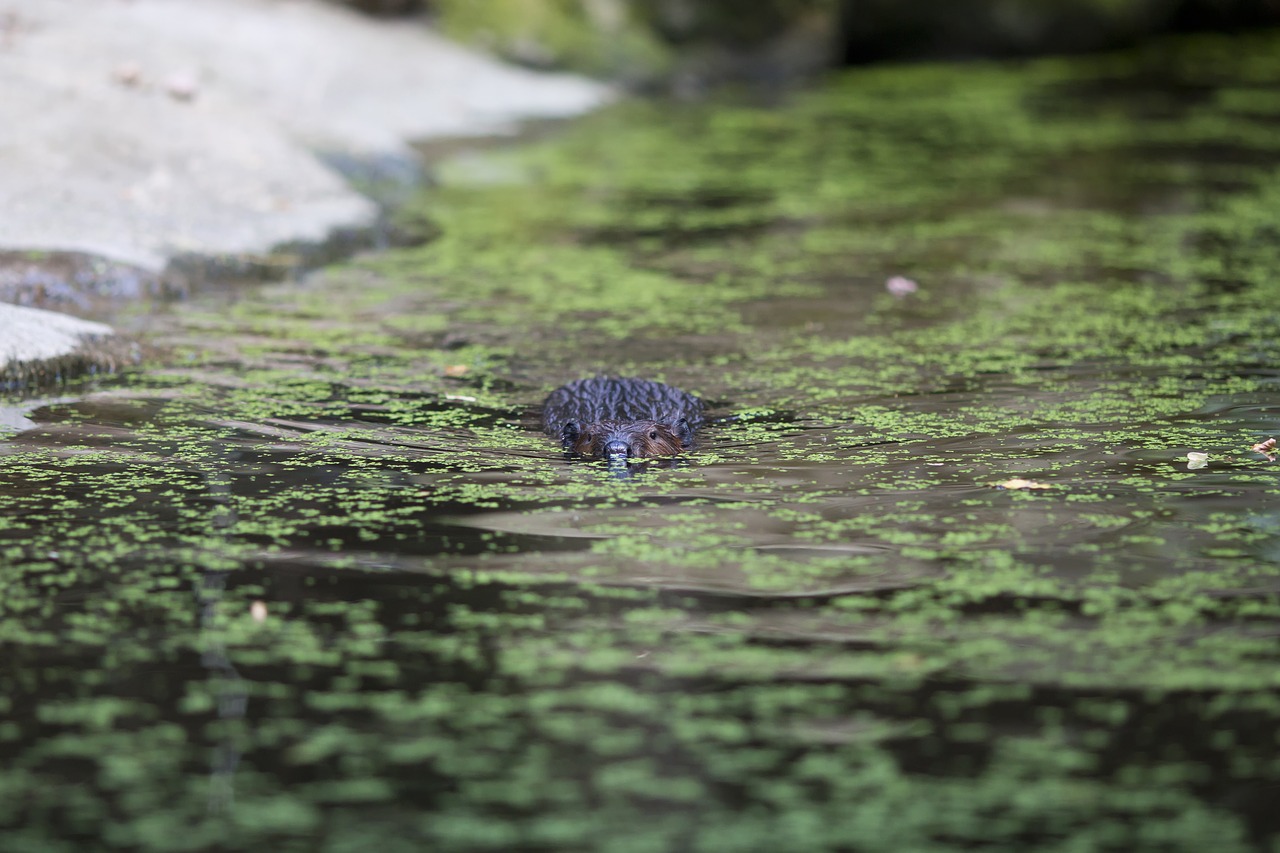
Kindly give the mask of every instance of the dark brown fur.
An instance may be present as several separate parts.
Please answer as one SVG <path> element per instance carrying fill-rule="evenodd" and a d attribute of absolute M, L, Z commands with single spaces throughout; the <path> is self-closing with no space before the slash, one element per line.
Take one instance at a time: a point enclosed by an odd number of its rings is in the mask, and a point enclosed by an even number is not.
<path fill-rule="evenodd" d="M 698 398 L 661 383 L 633 378 L 598 377 L 576 381 L 555 390 L 547 398 L 543 411 L 543 427 L 551 435 L 559 439 L 566 450 L 588 457 L 643 457 L 675 455 L 692 446 L 694 433 L 701 423 L 702 403 Z"/>

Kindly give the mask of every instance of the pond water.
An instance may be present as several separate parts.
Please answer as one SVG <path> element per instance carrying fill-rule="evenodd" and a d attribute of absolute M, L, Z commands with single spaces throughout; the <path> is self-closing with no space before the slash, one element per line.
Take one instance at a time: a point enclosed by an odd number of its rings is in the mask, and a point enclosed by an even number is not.
<path fill-rule="evenodd" d="M 1280 433 L 1280 38 L 1168 41 L 1134 54 L 1016 64 L 925 65 L 859 70 L 773 103 L 627 103 L 522 146 L 453 156 L 439 165 L 443 182 L 403 213 L 403 227 L 437 235 L 424 245 L 357 259 L 296 282 L 209 296 L 133 322 L 155 353 L 141 370 L 66 387 L 53 399 L 6 399 L 12 428 L 0 438 L 1 849 L 610 851 L 1257 850 L 1280 842 L 1280 463 L 1250 448 Z M 662 379 L 706 398 L 712 416 L 694 453 L 616 476 L 601 463 L 567 459 L 537 427 L 536 404 L 557 384 L 598 373 Z M 916 282 L 915 293 L 890 293 L 893 276 Z"/>

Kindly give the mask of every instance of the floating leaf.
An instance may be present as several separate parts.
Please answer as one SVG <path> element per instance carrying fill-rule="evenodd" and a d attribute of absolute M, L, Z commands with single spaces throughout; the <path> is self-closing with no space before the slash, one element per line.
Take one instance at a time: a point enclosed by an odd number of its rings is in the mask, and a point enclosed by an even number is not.
<path fill-rule="evenodd" d="M 1031 480 L 1019 478 L 1013 478 L 1002 482 L 992 484 L 994 487 L 1002 489 L 1050 489 L 1050 485 Z"/>
<path fill-rule="evenodd" d="M 886 290 L 895 297 L 903 297 L 917 292 L 919 288 L 917 282 L 909 278 L 902 276 L 892 276 L 885 283 Z"/>

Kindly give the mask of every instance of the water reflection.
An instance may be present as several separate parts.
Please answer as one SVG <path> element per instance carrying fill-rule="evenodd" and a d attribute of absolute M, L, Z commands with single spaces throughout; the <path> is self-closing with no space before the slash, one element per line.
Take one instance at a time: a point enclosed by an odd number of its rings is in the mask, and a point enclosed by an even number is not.
<path fill-rule="evenodd" d="M 248 703 L 248 692 L 242 678 L 232 662 L 225 644 L 225 617 L 219 614 L 219 605 L 226 585 L 227 573 L 211 572 L 205 575 L 197 594 L 201 632 L 199 641 L 203 648 L 201 663 L 209 672 L 211 694 L 215 697 L 218 720 L 238 723 L 244 720 Z M 213 748 L 210 771 L 208 810 L 211 815 L 229 814 L 235 806 L 235 772 L 240 762 L 241 754 L 232 735 L 236 725 L 223 726 L 226 736 Z"/>

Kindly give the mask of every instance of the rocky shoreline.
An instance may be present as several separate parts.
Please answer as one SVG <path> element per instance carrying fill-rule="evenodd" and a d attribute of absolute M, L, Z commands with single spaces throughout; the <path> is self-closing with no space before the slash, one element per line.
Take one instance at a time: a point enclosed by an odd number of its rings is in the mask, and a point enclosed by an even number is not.
<path fill-rule="evenodd" d="M 264 269 L 279 272 L 373 243 L 388 197 L 422 179 L 422 167 L 410 144 L 432 138 L 512 133 L 522 120 L 573 116 L 613 98 L 610 87 L 581 77 L 519 69 L 448 41 L 419 22 L 376 20 L 319 0 L 129 0 L 44 0 L 0 14 L 0 139 L 6 165 L 0 177 L 0 381 L 10 387 L 66 372 L 46 369 L 53 364 L 108 367 L 93 354 L 111 332 L 100 324 L 78 326 L 52 308 L 96 316 L 91 303 L 104 293 L 127 301 L 175 274 L 189 280 L 194 271 Z M 106 271 L 102 282 L 93 275 L 95 261 Z"/>

